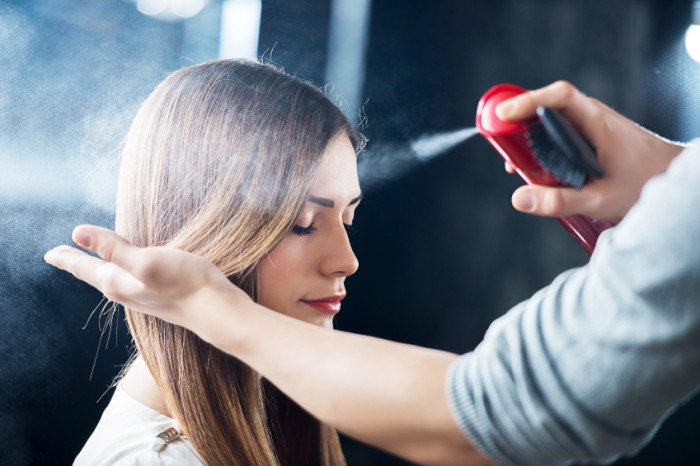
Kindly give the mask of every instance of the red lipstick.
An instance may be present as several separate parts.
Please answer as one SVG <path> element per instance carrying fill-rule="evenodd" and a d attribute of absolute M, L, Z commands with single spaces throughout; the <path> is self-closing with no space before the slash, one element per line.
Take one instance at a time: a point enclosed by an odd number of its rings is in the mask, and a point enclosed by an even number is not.
<path fill-rule="evenodd" d="M 345 296 L 345 294 L 336 295 L 327 297 L 314 300 L 299 300 L 303 303 L 321 312 L 329 314 L 335 314 L 339 312 L 341 307 L 341 301 Z"/>

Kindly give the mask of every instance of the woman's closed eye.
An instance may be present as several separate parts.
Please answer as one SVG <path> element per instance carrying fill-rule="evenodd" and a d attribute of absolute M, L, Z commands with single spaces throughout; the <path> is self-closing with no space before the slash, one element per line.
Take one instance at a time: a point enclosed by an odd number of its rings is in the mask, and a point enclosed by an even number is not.
<path fill-rule="evenodd" d="M 313 223 L 307 227 L 303 227 L 299 225 L 295 225 L 292 229 L 292 232 L 297 235 L 302 236 L 307 236 L 312 234 L 317 229 Z"/>
<path fill-rule="evenodd" d="M 316 226 L 312 223 L 308 227 L 304 227 L 299 225 L 294 225 L 292 229 L 293 233 L 299 236 L 307 236 L 313 234 L 317 230 Z M 356 228 L 349 224 L 343 224 L 343 225 L 348 235 L 352 235 L 356 233 Z"/>

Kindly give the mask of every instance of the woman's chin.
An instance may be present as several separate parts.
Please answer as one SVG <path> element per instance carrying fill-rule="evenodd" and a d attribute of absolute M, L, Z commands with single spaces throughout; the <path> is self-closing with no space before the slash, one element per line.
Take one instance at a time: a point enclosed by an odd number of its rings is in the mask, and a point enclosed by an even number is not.
<path fill-rule="evenodd" d="M 334 317 L 330 316 L 328 317 L 324 317 L 320 318 L 318 322 L 316 322 L 316 324 L 324 328 L 331 330 L 333 329 L 333 318 Z"/>

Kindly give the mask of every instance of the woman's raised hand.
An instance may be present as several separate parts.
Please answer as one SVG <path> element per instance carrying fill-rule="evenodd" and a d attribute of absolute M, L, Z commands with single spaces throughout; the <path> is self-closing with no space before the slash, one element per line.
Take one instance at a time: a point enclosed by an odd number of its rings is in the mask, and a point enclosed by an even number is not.
<path fill-rule="evenodd" d="M 210 262 L 197 255 L 180 250 L 158 247 L 139 248 L 111 230 L 91 225 L 80 225 L 73 232 L 73 240 L 82 247 L 97 254 L 99 258 L 67 245 L 59 246 L 47 252 L 44 258 L 46 262 L 70 273 L 101 291 L 107 299 L 144 313 L 154 315 L 174 324 L 186 327 L 198 333 L 198 323 L 207 319 L 194 318 L 201 311 L 206 312 L 202 304 L 222 291 L 236 299 L 252 302 L 244 292 L 230 283 L 223 273 Z"/>
<path fill-rule="evenodd" d="M 513 206 L 520 211 L 545 216 L 566 216 L 574 214 L 582 214 L 595 218 L 613 221 L 619 221 L 638 199 L 642 188 L 649 179 L 664 172 L 674 157 L 683 149 L 682 145 L 668 141 L 642 128 L 595 99 L 587 97 L 567 81 L 559 81 L 548 86 L 522 94 L 502 103 L 495 109 L 500 119 L 512 121 L 525 120 L 535 116 L 537 106 L 546 106 L 557 110 L 589 141 L 596 151 L 599 162 L 605 173 L 603 178 L 594 178 L 579 191 L 572 188 L 559 188 L 531 185 L 521 187 L 514 192 L 512 200 Z"/>

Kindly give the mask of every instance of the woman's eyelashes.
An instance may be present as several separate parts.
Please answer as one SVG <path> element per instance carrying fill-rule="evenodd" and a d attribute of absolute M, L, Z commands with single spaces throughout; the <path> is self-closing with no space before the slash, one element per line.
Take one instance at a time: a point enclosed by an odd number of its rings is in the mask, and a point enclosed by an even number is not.
<path fill-rule="evenodd" d="M 294 225 L 292 229 L 293 233 L 299 236 L 306 236 L 310 235 L 316 231 L 317 227 L 312 223 L 308 227 L 304 227 L 299 225 Z M 356 234 L 356 229 L 352 225 L 343 223 L 343 225 L 348 235 Z"/>
<path fill-rule="evenodd" d="M 315 232 L 317 228 L 315 227 L 313 223 L 307 227 L 303 227 L 299 225 L 295 225 L 292 229 L 292 232 L 299 236 L 306 236 L 310 235 L 314 232 Z"/>

